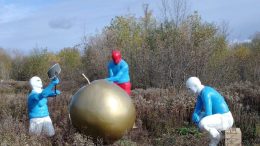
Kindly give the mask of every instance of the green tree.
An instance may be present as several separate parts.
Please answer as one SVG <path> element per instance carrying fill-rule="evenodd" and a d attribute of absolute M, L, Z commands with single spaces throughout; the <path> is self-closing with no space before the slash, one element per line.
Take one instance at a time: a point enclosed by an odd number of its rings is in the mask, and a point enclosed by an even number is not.
<path fill-rule="evenodd" d="M 58 55 L 60 64 L 62 69 L 62 72 L 61 77 L 66 80 L 70 80 L 75 78 L 80 75 L 80 72 L 78 70 L 80 69 L 81 65 L 81 58 L 80 51 L 78 49 L 74 48 L 64 48 L 64 49 L 60 51 Z"/>
<path fill-rule="evenodd" d="M 20 62 L 17 62 L 22 64 L 22 66 L 16 66 L 18 65 L 16 64 L 13 65 L 17 67 L 12 68 L 17 70 L 20 71 L 16 73 L 16 80 L 20 80 L 25 81 L 29 80 L 32 76 L 38 76 L 45 81 L 49 80 L 48 79 L 47 72 L 50 66 L 51 66 L 55 63 L 59 61 L 58 60 L 53 53 L 48 52 L 47 49 L 34 49 L 29 56 L 27 56 L 23 58 L 21 58 Z M 16 72 L 16 70 L 12 71 L 15 72 Z"/>

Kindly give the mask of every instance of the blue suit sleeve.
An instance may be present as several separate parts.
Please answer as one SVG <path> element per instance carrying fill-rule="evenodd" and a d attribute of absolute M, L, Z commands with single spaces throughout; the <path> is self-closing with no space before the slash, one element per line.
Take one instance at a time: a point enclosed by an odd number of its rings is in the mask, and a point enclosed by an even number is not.
<path fill-rule="evenodd" d="M 110 69 L 110 65 L 108 65 L 108 70 L 109 78 L 112 77 L 113 77 L 113 72 L 111 68 Z"/>
<path fill-rule="evenodd" d="M 52 91 L 52 93 L 50 93 L 48 97 L 53 97 L 61 94 L 62 93 L 58 90 L 57 89 L 55 94 L 55 91 Z"/>
<path fill-rule="evenodd" d="M 213 115 L 212 114 L 212 103 L 211 98 L 209 94 L 207 94 L 202 97 L 203 104 L 204 102 L 205 116 Z"/>
<path fill-rule="evenodd" d="M 198 97 L 197 100 L 194 112 L 192 118 L 193 122 L 197 124 L 198 122 L 199 124 L 200 119 L 200 115 L 202 107 L 202 102 L 200 97 Z"/>
<path fill-rule="evenodd" d="M 123 74 L 127 71 L 128 67 L 127 65 L 126 65 L 122 67 L 115 76 L 110 77 L 106 80 L 110 81 L 115 82 L 119 80 Z"/>
<path fill-rule="evenodd" d="M 41 95 L 46 98 L 46 97 L 50 97 L 48 96 L 52 95 L 53 92 L 52 89 L 55 85 L 56 84 L 51 83 L 42 91 Z"/>

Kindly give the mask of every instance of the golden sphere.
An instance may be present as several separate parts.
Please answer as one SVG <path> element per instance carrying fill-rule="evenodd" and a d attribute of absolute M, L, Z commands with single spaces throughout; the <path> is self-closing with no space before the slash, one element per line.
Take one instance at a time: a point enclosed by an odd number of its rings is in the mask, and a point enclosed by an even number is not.
<path fill-rule="evenodd" d="M 88 85 L 84 86 L 75 93 L 72 98 L 69 108 L 70 116 L 72 123 L 77 129 L 85 134 L 93 137 L 94 138 L 101 138 L 107 143 L 112 143 L 117 140 L 121 138 L 126 132 L 132 128 L 135 121 L 136 115 L 135 107 L 130 97 L 126 92 L 116 85 L 105 80 L 97 80 Z"/>

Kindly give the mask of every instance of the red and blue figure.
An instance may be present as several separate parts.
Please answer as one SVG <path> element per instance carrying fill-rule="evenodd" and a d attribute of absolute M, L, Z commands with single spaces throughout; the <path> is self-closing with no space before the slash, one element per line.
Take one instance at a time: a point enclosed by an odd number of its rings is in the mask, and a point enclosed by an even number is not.
<path fill-rule="evenodd" d="M 119 50 L 113 50 L 112 53 L 112 60 L 109 62 L 108 67 L 108 71 L 109 77 L 105 79 L 116 84 L 128 93 L 129 96 L 131 92 L 131 86 L 129 72 L 129 67 L 126 61 L 122 59 L 122 58 L 121 54 Z"/>

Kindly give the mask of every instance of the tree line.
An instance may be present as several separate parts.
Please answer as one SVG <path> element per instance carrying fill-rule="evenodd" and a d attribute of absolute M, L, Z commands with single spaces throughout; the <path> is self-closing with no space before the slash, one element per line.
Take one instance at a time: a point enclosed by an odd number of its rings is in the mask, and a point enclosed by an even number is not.
<path fill-rule="evenodd" d="M 33 49 L 29 55 L 21 55 L 17 54 L 11 57 L 4 49 L 0 49 L 0 80 L 6 80 L 11 79 L 24 81 L 35 75 L 37 75 L 47 81 L 47 76 L 46 72 L 51 65 L 57 62 L 61 65 L 62 69 L 61 78 L 65 81 L 72 81 L 81 82 L 82 78 L 78 77 L 83 73 L 92 80 L 104 78 L 107 76 L 107 64 L 111 57 L 111 50 L 118 49 L 122 52 L 123 59 L 127 61 L 130 67 L 130 71 L 131 81 L 134 88 L 145 88 L 152 87 L 165 88 L 170 87 L 182 88 L 187 78 L 191 76 L 198 76 L 205 84 L 212 84 L 220 86 L 238 81 L 244 81 L 246 80 L 259 83 L 260 79 L 260 33 L 256 32 L 250 42 L 230 44 L 228 40 L 226 26 L 203 21 L 197 11 L 189 14 L 184 13 L 184 9 L 177 9 L 181 12 L 169 16 L 167 6 L 164 2 L 165 17 L 161 20 L 155 18 L 148 5 L 143 5 L 144 14 L 141 18 L 133 15 L 118 16 L 111 20 L 111 23 L 103 29 L 101 33 L 95 35 L 90 37 L 84 37 L 82 50 L 77 47 L 65 48 L 56 53 L 51 52 L 46 49 Z M 183 8 L 182 2 L 178 5 Z"/>

